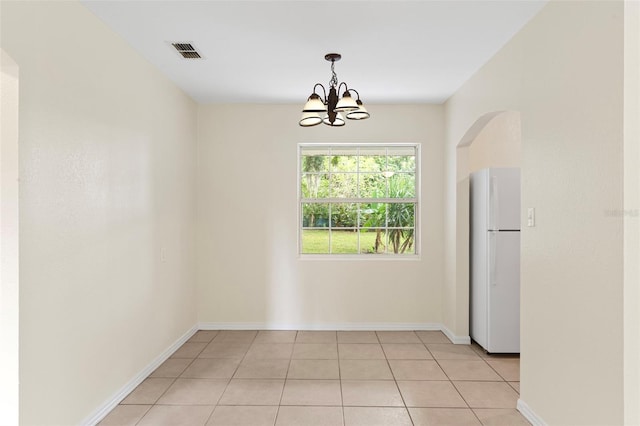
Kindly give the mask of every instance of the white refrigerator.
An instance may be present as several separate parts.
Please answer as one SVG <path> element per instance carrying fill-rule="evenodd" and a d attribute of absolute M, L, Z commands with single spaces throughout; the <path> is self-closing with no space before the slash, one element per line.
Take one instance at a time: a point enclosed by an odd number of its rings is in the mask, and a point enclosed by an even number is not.
<path fill-rule="evenodd" d="M 520 353 L 520 168 L 489 168 L 472 173 L 470 179 L 470 331 L 471 338 L 490 353 Z"/>

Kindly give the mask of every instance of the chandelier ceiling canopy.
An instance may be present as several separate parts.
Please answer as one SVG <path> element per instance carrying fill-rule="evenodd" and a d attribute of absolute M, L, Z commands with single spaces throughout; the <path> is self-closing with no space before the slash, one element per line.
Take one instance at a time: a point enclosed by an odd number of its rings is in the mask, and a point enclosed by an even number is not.
<path fill-rule="evenodd" d="M 336 61 L 341 60 L 341 55 L 336 53 L 330 53 L 325 55 L 325 60 L 330 61 L 332 75 L 329 85 L 329 91 L 328 96 L 324 86 L 320 83 L 316 83 L 311 94 L 303 107 L 301 120 L 299 122 L 300 126 L 309 127 L 323 123 L 330 126 L 337 127 L 345 125 L 344 113 L 347 119 L 358 120 L 366 119 L 370 116 L 360 99 L 359 93 L 354 89 L 349 89 L 345 82 L 339 83 L 334 67 Z M 322 97 L 315 91 L 318 87 L 322 88 Z M 340 99 L 338 95 L 344 85 L 344 91 Z M 355 100 L 351 95 L 351 91 L 357 96 Z"/>

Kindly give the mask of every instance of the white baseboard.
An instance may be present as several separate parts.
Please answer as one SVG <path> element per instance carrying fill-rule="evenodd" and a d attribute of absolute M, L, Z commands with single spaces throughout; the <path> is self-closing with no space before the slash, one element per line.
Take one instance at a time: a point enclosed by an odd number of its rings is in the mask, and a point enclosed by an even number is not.
<path fill-rule="evenodd" d="M 449 329 L 444 325 L 441 325 L 441 326 L 440 330 L 444 333 L 451 342 L 455 344 L 470 345 L 471 341 L 470 336 L 458 336 L 456 335 Z"/>
<path fill-rule="evenodd" d="M 520 413 L 534 426 L 545 426 L 548 424 L 544 420 L 535 413 L 522 399 L 518 399 L 517 404 L 517 408 Z"/>
<path fill-rule="evenodd" d="M 438 323 L 331 323 L 309 324 L 277 323 L 262 323 L 258 322 L 234 323 L 202 322 L 198 324 L 198 328 L 202 330 L 325 330 L 356 331 L 409 331 L 413 330 L 422 331 L 442 331 L 453 344 L 470 344 L 470 336 L 455 336 L 445 325 Z"/>
<path fill-rule="evenodd" d="M 89 426 L 95 425 L 99 422 L 114 408 L 132 391 L 157 368 L 165 361 L 183 344 L 196 333 L 199 328 L 195 325 L 186 332 L 137 374 L 110 398 L 100 406 L 80 424 Z"/>
<path fill-rule="evenodd" d="M 324 330 L 331 331 L 335 330 L 346 331 L 372 331 L 376 330 L 381 331 L 428 330 L 440 330 L 440 324 L 418 323 L 318 323 L 310 324 L 288 323 L 217 323 L 201 322 L 198 327 L 203 330 L 306 330 Z"/>

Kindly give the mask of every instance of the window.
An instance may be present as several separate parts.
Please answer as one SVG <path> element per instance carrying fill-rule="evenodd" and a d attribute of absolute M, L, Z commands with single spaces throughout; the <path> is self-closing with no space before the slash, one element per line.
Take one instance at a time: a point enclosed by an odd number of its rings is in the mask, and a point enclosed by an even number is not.
<path fill-rule="evenodd" d="M 417 238 L 419 164 L 419 146 L 415 144 L 367 144 L 351 145 L 299 144 L 299 250 L 301 254 L 350 254 L 375 256 L 385 255 L 400 256 L 417 255 Z"/>

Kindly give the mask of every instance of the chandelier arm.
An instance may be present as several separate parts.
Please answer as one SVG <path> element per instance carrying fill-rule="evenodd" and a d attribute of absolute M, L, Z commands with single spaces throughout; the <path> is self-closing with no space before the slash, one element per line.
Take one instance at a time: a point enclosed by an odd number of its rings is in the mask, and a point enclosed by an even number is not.
<path fill-rule="evenodd" d="M 341 82 L 338 87 L 337 89 L 339 95 L 340 91 L 340 89 L 344 84 L 345 89 L 345 93 L 346 92 L 350 90 L 345 82 Z"/>
<path fill-rule="evenodd" d="M 316 91 L 316 87 L 320 86 L 322 88 L 323 92 L 323 102 L 326 103 L 327 101 L 327 96 L 325 87 L 320 83 L 316 83 L 314 86 L 313 91 L 314 94 Z"/>
<path fill-rule="evenodd" d="M 358 101 L 359 100 L 360 100 L 359 92 L 357 90 L 353 89 L 348 89 L 348 91 L 350 91 L 351 93 L 351 91 L 356 93 Z"/>

